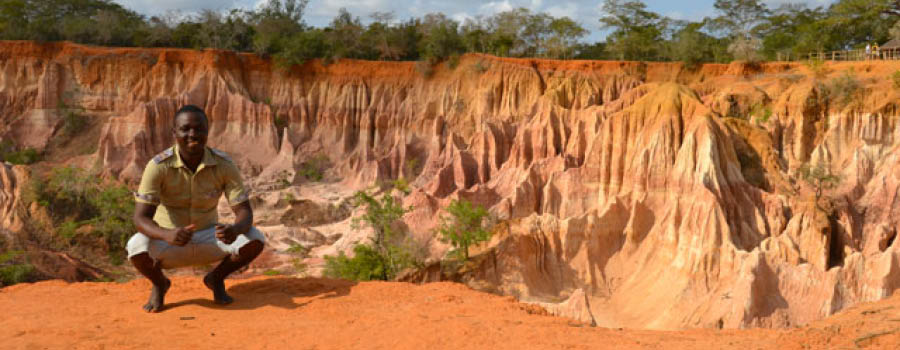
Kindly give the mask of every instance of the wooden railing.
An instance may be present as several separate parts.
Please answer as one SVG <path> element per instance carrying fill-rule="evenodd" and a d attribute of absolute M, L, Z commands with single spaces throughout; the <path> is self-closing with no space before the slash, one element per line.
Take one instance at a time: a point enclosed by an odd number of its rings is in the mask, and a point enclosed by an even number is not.
<path fill-rule="evenodd" d="M 900 50 L 896 49 L 889 50 L 879 50 L 877 53 L 874 49 L 868 54 L 866 54 L 865 50 L 853 50 L 833 51 L 827 52 L 823 51 L 815 52 L 811 52 L 807 55 L 806 60 L 817 60 L 840 61 L 855 61 L 878 60 L 900 60 Z"/>

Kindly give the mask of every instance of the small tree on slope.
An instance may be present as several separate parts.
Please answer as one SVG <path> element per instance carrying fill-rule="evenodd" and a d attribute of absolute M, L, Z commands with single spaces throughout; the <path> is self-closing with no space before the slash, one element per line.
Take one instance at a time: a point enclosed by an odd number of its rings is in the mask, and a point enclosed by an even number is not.
<path fill-rule="evenodd" d="M 474 206 L 469 202 L 463 199 L 461 200 L 453 200 L 446 210 L 450 215 L 441 218 L 441 223 L 438 229 L 443 242 L 448 242 L 455 248 L 449 253 L 464 261 L 469 259 L 469 246 L 476 243 L 486 241 L 491 238 L 491 232 L 485 229 L 485 223 L 488 213 L 482 206 Z"/>

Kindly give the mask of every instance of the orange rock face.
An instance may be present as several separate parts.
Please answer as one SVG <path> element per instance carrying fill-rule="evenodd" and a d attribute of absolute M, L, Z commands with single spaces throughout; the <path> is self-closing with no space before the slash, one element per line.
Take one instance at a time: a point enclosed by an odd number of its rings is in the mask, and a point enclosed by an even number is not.
<path fill-rule="evenodd" d="M 672 63 L 557 61 L 464 56 L 455 70 L 441 64 L 429 78 L 418 74 L 411 62 L 338 61 L 326 66 L 314 61 L 282 73 L 257 56 L 224 52 L 158 49 L 103 49 L 60 43 L 0 42 L 0 137 L 40 150 L 59 132 L 63 109 L 79 107 L 89 116 L 107 117 L 93 156 L 107 174 L 134 184 L 149 158 L 173 142 L 169 128 L 175 110 L 188 102 L 205 108 L 211 119 L 210 144 L 233 155 L 253 188 L 258 220 L 277 251 L 298 243 L 312 248 L 313 264 L 324 255 L 346 250 L 368 234 L 350 229 L 353 211 L 344 204 L 354 190 L 404 177 L 413 189 L 403 200 L 414 208 L 403 220 L 415 238 L 428 243 L 425 256 L 438 260 L 448 247 L 432 239 L 439 215 L 451 199 L 464 198 L 488 208 L 503 227 L 489 244 L 477 248 L 476 268 L 463 277 L 473 287 L 509 294 L 573 318 L 603 326 L 670 329 L 688 327 L 784 327 L 809 323 L 860 302 L 884 299 L 900 287 L 900 248 L 895 242 L 898 226 L 897 94 L 887 76 L 900 68 L 897 62 L 826 64 L 826 77 L 817 77 L 802 64 L 706 65 L 692 72 Z M 841 177 L 838 185 L 818 198 L 798 169 L 819 163 Z M 829 93 L 834 78 L 852 70 L 862 90 L 847 99 Z M 325 160 L 324 183 L 305 181 L 300 171 L 316 158 Z M 0 223 L 12 223 L 7 201 L 0 204 Z M 14 198 L 0 180 L 0 198 Z"/>

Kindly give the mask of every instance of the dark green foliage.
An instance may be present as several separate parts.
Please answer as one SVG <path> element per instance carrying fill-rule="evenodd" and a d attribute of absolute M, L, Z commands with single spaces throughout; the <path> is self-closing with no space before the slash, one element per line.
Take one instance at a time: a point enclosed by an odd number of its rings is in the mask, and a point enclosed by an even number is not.
<path fill-rule="evenodd" d="M 288 118 L 282 115 L 278 115 L 274 118 L 274 122 L 275 126 L 279 131 L 283 129 L 288 126 Z"/>
<path fill-rule="evenodd" d="M 462 200 L 453 200 L 446 210 L 450 215 L 442 217 L 438 231 L 441 237 L 442 241 L 450 243 L 454 248 L 450 253 L 454 257 L 459 260 L 468 260 L 469 256 L 469 247 L 474 244 L 489 240 L 491 236 L 491 232 L 485 227 L 488 216 L 487 210 L 480 206 L 474 206 L 463 198 Z"/>
<path fill-rule="evenodd" d="M 22 253 L 21 251 L 8 251 L 0 254 L 0 286 L 6 286 L 33 280 L 34 267 L 29 264 L 25 263 L 15 263 L 19 260 Z"/>
<path fill-rule="evenodd" d="M 25 148 L 21 150 L 17 151 L 6 151 L 0 146 L 0 160 L 3 160 L 12 164 L 23 165 L 27 165 L 32 164 L 40 160 L 41 156 L 34 148 Z"/>
<path fill-rule="evenodd" d="M 823 196 L 825 191 L 835 188 L 841 183 L 842 177 L 839 175 L 832 173 L 831 168 L 819 162 L 814 166 L 812 166 L 807 163 L 801 166 L 799 170 L 802 179 L 815 189 L 815 194 L 816 206 L 820 209 L 824 209 L 819 206 L 819 201 Z"/>
<path fill-rule="evenodd" d="M 660 54 L 660 47 L 658 43 L 663 41 L 663 33 L 666 23 L 661 16 L 646 9 L 646 4 L 640 1 L 605 0 L 602 5 L 602 9 L 605 15 L 600 18 L 601 28 L 613 30 L 607 37 L 607 49 L 615 59 L 626 60 L 655 60 Z"/>
<path fill-rule="evenodd" d="M 770 106 L 760 103 L 754 104 L 751 108 L 750 113 L 750 117 L 755 119 L 758 123 L 764 123 L 768 122 L 768 121 L 771 116 L 773 112 Z"/>
<path fill-rule="evenodd" d="M 325 170 L 328 166 L 329 161 L 328 157 L 323 154 L 320 154 L 302 163 L 298 173 L 308 180 L 316 182 L 323 180 Z"/>
<path fill-rule="evenodd" d="M 324 56 L 327 51 L 326 39 L 321 30 L 315 29 L 305 31 L 296 33 L 279 41 L 281 50 L 274 55 L 276 65 L 283 70 L 288 70 L 295 65 L 300 65 L 312 59 Z"/>
<path fill-rule="evenodd" d="M 160 47 L 209 48 L 253 52 L 273 59 L 283 72 L 317 57 L 326 63 L 343 58 L 378 60 L 424 61 L 432 65 L 448 59 L 448 67 L 453 68 L 456 56 L 469 52 L 486 53 L 499 56 L 660 61 L 683 61 L 688 68 L 695 68 L 705 62 L 727 62 L 734 59 L 755 62 L 762 59 L 796 60 L 809 53 L 862 48 L 868 43 L 883 43 L 894 36 L 900 36 L 900 2 L 889 0 L 836 0 L 826 7 L 813 7 L 795 2 L 771 8 L 762 0 L 715 0 L 715 16 L 692 22 L 670 18 L 649 10 L 645 2 L 638 0 L 604 0 L 601 4 L 601 30 L 609 31 L 604 41 L 592 43 L 581 42 L 589 32 L 573 19 L 518 8 L 460 22 L 438 12 L 397 22 L 392 13 L 376 12 L 370 15 L 371 21 L 364 21 L 344 9 L 326 26 L 315 29 L 303 22 L 309 0 L 265 0 L 252 10 L 234 9 L 227 13 L 208 9 L 189 15 L 142 16 L 110 0 L 0 0 L 0 39 L 48 41 L 66 40 L 95 45 Z"/>
<path fill-rule="evenodd" d="M 457 22 L 440 13 L 433 13 L 425 16 L 420 26 L 420 30 L 423 34 L 422 39 L 419 44 L 419 52 L 421 57 L 433 63 L 447 58 L 454 55 L 464 52 L 464 48 L 462 38 L 457 30 L 458 24 Z"/>
<path fill-rule="evenodd" d="M 342 253 L 335 257 L 326 257 L 326 267 L 324 273 L 328 276 L 356 280 L 392 280 L 404 269 L 421 265 L 417 256 L 415 244 L 405 231 L 398 226 L 401 217 L 411 209 L 402 207 L 401 203 L 389 193 L 384 193 L 379 200 L 364 191 L 358 191 L 354 197 L 353 204 L 357 206 L 365 206 L 365 213 L 361 216 L 353 219 L 353 227 L 358 228 L 366 227 L 375 230 L 375 236 L 370 244 L 359 244 L 354 247 L 354 255 L 351 259 Z"/>
<path fill-rule="evenodd" d="M 33 181 L 26 198 L 50 209 L 57 232 L 61 237 L 70 242 L 82 232 L 87 239 L 97 241 L 105 249 L 113 263 L 121 263 L 124 258 L 124 248 L 129 236 L 135 232 L 132 219 L 134 204 L 131 192 L 127 187 L 106 181 L 95 175 L 73 167 L 64 167 L 53 170 L 46 182 L 39 179 Z"/>
<path fill-rule="evenodd" d="M 5 0 L 0 3 L 0 38 L 5 39 L 33 40 L 42 41 L 69 40 L 102 45 L 127 46 L 133 45 L 144 23 L 140 15 L 108 0 Z"/>
<path fill-rule="evenodd" d="M 337 256 L 326 256 L 324 274 L 329 277 L 360 281 L 375 280 L 388 280 L 388 272 L 389 268 L 383 256 L 377 252 L 374 248 L 368 245 L 361 244 L 354 246 L 354 255 L 351 259 L 342 252 Z"/>
<path fill-rule="evenodd" d="M 843 106 L 851 106 L 860 103 L 864 97 L 864 90 L 861 83 L 858 79 L 853 71 L 846 71 L 838 77 L 832 79 L 825 87 L 828 100 L 836 102 Z"/>
<path fill-rule="evenodd" d="M 480 59 L 477 61 L 471 66 L 473 70 L 474 71 L 479 74 L 481 74 L 485 72 L 490 68 L 490 64 L 487 63 L 483 60 Z"/>
<path fill-rule="evenodd" d="M 671 53 L 672 59 L 683 62 L 686 68 L 692 70 L 698 68 L 702 63 L 716 60 L 716 53 L 713 51 L 718 44 L 717 39 L 703 32 L 703 23 L 689 23 L 675 33 L 673 37 L 671 48 Z"/>
<path fill-rule="evenodd" d="M 71 137 L 76 135 L 82 131 L 87 128 L 88 122 L 87 117 L 82 114 L 72 110 L 68 110 L 64 112 L 62 130 L 63 135 Z"/>

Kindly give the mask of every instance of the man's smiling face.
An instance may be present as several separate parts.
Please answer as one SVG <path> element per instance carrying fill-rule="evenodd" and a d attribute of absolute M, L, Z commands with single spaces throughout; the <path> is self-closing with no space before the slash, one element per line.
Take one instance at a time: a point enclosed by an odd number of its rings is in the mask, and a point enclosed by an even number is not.
<path fill-rule="evenodd" d="M 204 116 L 198 113 L 187 112 L 183 112 L 175 116 L 174 136 L 179 147 L 185 154 L 193 156 L 203 156 L 208 135 L 208 122 Z"/>

